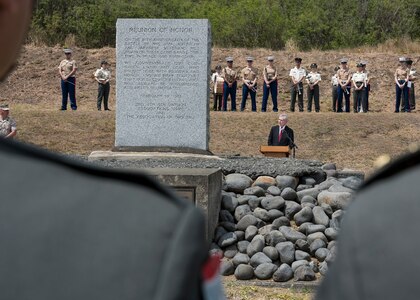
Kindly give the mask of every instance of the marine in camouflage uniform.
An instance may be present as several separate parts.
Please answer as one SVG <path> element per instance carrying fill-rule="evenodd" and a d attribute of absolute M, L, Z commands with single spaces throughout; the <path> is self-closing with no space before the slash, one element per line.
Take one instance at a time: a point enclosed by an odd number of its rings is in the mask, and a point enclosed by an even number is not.
<path fill-rule="evenodd" d="M 9 116 L 9 108 L 7 104 L 4 104 L 0 105 L 0 137 L 7 138 L 12 138 L 16 135 L 17 131 L 17 128 L 15 120 Z"/>

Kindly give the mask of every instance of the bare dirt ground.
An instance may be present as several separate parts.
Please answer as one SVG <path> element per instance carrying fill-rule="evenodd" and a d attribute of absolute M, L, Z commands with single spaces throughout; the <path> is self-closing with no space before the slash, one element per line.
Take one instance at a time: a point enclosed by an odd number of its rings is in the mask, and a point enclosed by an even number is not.
<path fill-rule="evenodd" d="M 321 113 L 289 113 L 289 124 L 294 130 L 298 147 L 297 158 L 312 159 L 337 163 L 338 167 L 361 170 L 369 174 L 374 170 L 374 163 L 378 156 L 386 154 L 393 158 L 417 147 L 420 135 L 420 115 L 417 111 L 401 114 L 392 113 L 395 94 L 393 76 L 399 55 L 411 56 L 416 62 L 420 57 L 420 43 L 401 45 L 390 44 L 374 48 L 364 48 L 345 51 L 314 51 L 301 53 L 294 51 L 271 51 L 267 49 L 213 49 L 212 68 L 219 64 L 224 65 L 225 56 L 234 56 L 237 69 L 245 65 L 245 55 L 255 56 L 255 66 L 261 70 L 266 63 L 265 56 L 274 55 L 281 74 L 279 84 L 280 89 L 279 105 L 280 111 L 288 112 L 290 98 L 288 75 L 295 56 L 303 57 L 303 66 L 307 68 L 312 62 L 316 62 L 322 75 L 321 92 Z M 37 47 L 28 45 L 23 50 L 17 69 L 0 87 L 0 99 L 9 102 L 12 109 L 11 113 L 18 123 L 18 139 L 58 152 L 86 155 L 95 150 L 110 150 L 114 144 L 115 116 L 115 77 L 111 82 L 110 112 L 97 111 L 96 106 L 97 85 L 92 76 L 102 59 L 108 59 L 115 75 L 115 48 L 93 49 L 74 48 L 74 57 L 78 64 L 77 89 L 78 111 L 60 111 L 61 95 L 57 66 L 63 57 L 61 47 Z M 210 151 L 216 154 L 251 156 L 261 156 L 257 148 L 265 144 L 271 126 L 276 125 L 277 113 L 272 112 L 270 104 L 267 112 L 210 112 Z M 350 66 L 354 70 L 356 61 L 363 59 L 368 61 L 368 69 L 373 77 L 370 101 L 371 112 L 366 114 L 336 114 L 331 112 L 331 101 L 330 78 L 339 60 L 343 56 L 348 57 Z M 310 299 L 311 292 L 296 292 L 288 290 L 237 285 L 234 280 L 224 280 L 229 299 Z M 262 93 L 260 88 L 256 105 L 260 111 Z M 238 88 L 238 106 L 241 94 Z"/>

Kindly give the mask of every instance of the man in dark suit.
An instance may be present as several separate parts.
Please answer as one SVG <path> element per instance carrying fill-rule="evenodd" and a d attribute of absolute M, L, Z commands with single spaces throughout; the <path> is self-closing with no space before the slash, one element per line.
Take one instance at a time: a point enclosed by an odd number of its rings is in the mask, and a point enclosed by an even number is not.
<path fill-rule="evenodd" d="M 0 266 L 0 299 L 63 300 L 83 299 L 119 300 L 140 299 L 168 300 L 201 299 L 208 290 L 203 278 L 203 271 L 209 266 L 204 217 L 194 205 L 179 198 L 150 178 L 140 173 L 105 169 L 73 161 L 37 148 L 12 141 L 0 139 L 0 241 L 1 245 Z M 0 28 L 0 82 L 13 66 L 30 20 L 33 0 L 0 0 L 0 19 L 5 26 Z"/>
<path fill-rule="evenodd" d="M 292 129 L 286 125 L 288 121 L 288 119 L 287 114 L 280 114 L 278 120 L 278 125 L 272 127 L 268 138 L 268 145 L 271 146 L 287 146 L 292 147 L 294 140 L 294 134 Z"/>

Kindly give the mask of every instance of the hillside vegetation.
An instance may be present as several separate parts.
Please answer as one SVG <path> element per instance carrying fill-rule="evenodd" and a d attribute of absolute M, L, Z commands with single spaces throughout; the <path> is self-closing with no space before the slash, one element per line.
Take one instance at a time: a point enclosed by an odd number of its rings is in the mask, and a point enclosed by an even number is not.
<path fill-rule="evenodd" d="M 233 1 L 219 0 L 121 0 L 117 1 L 101 0 L 37 0 L 31 31 L 29 38 L 30 42 L 52 46 L 58 44 L 62 45 L 75 42 L 78 46 L 89 48 L 109 46 L 115 46 L 115 25 L 117 18 L 208 18 L 212 24 L 213 44 L 222 47 L 243 47 L 250 48 L 261 47 L 277 50 L 285 48 L 291 48 L 303 50 L 316 49 L 322 50 L 355 47 L 366 45 L 376 45 L 390 39 L 399 39 L 403 37 L 413 40 L 420 39 L 420 2 L 415 0 L 342 0 L 338 1 L 324 0 L 240 0 Z"/>

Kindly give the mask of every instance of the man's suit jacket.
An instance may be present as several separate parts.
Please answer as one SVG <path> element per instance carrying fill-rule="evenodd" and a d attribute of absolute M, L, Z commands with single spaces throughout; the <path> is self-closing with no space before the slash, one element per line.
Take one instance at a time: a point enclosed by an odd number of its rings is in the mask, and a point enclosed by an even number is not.
<path fill-rule="evenodd" d="M 179 198 L 147 176 L 134 172 L 106 169 L 70 161 L 42 150 L 14 142 L 0 141 L 0 299 L 65 300 L 99 299 L 104 300 L 127 299 L 201 299 L 201 269 L 207 258 L 204 215 L 192 204 Z"/>
<path fill-rule="evenodd" d="M 278 125 L 271 127 L 270 133 L 268 139 L 268 145 L 271 146 L 290 146 L 290 141 L 288 137 L 294 142 L 294 137 L 293 130 L 287 126 L 285 126 L 285 127 L 280 140 L 278 139 L 279 135 L 279 127 Z"/>

